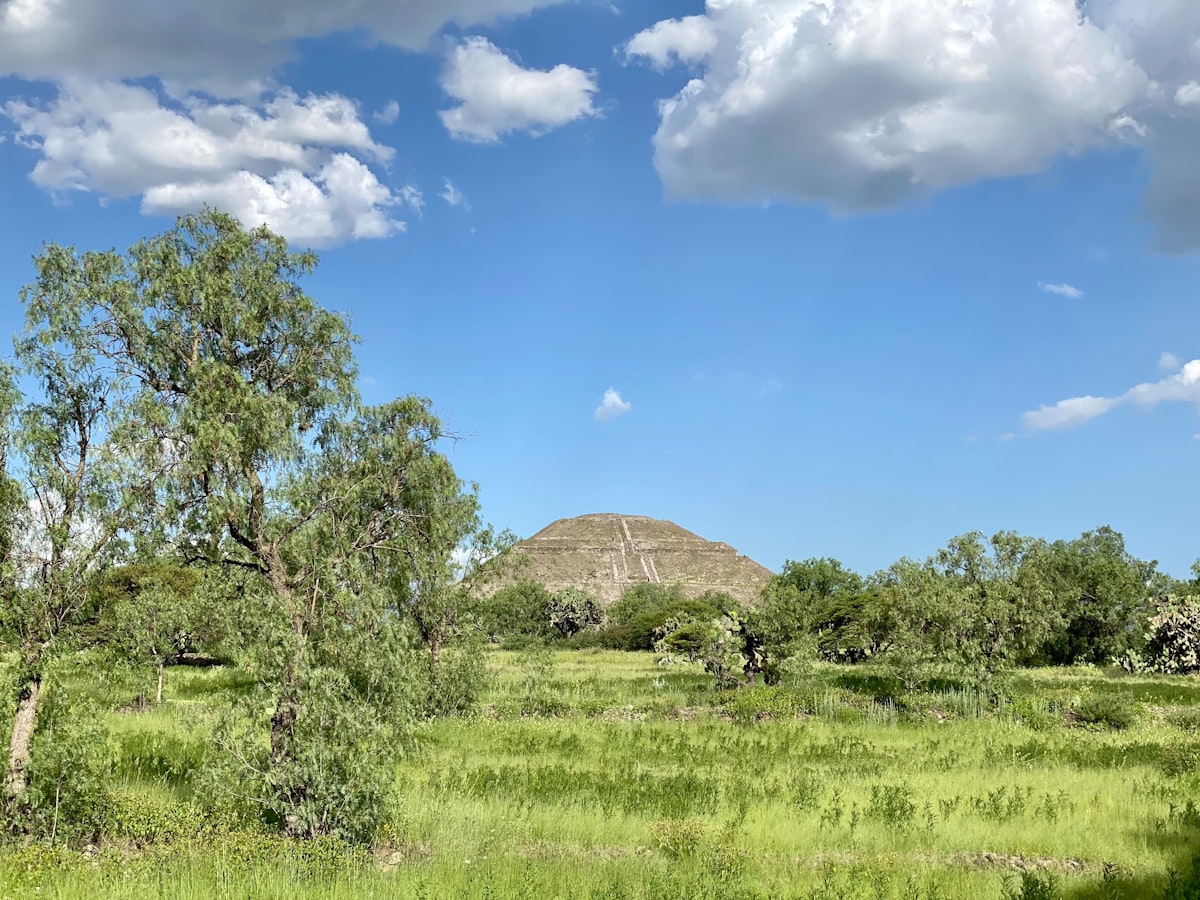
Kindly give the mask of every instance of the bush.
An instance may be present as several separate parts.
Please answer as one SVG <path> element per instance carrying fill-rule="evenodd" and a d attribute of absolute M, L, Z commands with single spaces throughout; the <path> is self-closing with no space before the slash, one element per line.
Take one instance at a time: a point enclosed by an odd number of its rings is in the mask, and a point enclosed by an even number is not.
<path fill-rule="evenodd" d="M 706 837 L 706 827 L 703 820 L 695 819 L 665 819 L 651 825 L 651 832 L 658 850 L 670 859 L 677 860 L 694 857 L 704 845 Z"/>
<path fill-rule="evenodd" d="M 722 707 L 739 723 L 748 723 L 763 719 L 793 719 L 802 711 L 801 699 L 792 691 L 776 686 L 755 685 L 726 692 L 721 701 Z"/>
<path fill-rule="evenodd" d="M 1111 694 L 1093 693 L 1085 696 L 1076 703 L 1072 710 L 1075 717 L 1080 723 L 1116 730 L 1123 730 L 1135 724 L 1138 717 L 1137 706 L 1122 698 Z"/>
<path fill-rule="evenodd" d="M 426 717 L 455 716 L 469 715 L 477 711 L 480 697 L 487 679 L 486 665 L 478 639 L 466 641 L 442 651 L 436 667 L 431 671 L 429 690 L 425 711 Z"/>
<path fill-rule="evenodd" d="M 258 821 L 279 828 L 291 837 L 328 838 L 355 844 L 369 844 L 393 810 L 396 767 L 408 747 L 412 722 L 424 699 L 414 694 L 422 686 L 415 663 L 416 655 L 396 653 L 381 671 L 373 673 L 349 671 L 333 666 L 312 666 L 302 671 L 298 692 L 301 710 L 292 729 L 290 753 L 272 761 L 263 738 L 265 727 L 262 697 L 244 699 L 223 718 L 213 736 L 222 751 L 205 772 L 206 784 L 200 794 L 244 821 Z"/>
<path fill-rule="evenodd" d="M 550 637 L 551 629 L 546 612 L 551 596 L 548 590 L 537 582 L 526 580 L 497 590 L 491 597 L 480 600 L 474 610 L 474 617 L 483 634 L 491 640 L 506 644 Z"/>
<path fill-rule="evenodd" d="M 45 693 L 32 743 L 27 786 L 16 812 L 14 826 L 28 833 L 53 840 L 70 839 L 88 840 L 97 836 L 105 825 L 110 803 L 108 785 L 114 769 L 116 754 L 98 707 L 93 703 L 74 702 L 59 689 L 52 687 Z"/>
<path fill-rule="evenodd" d="M 1027 871 L 1022 873 L 1019 882 L 1011 877 L 1006 880 L 1004 891 L 1004 900 L 1059 900 L 1062 896 L 1057 879 L 1052 873 L 1042 874 Z"/>
<path fill-rule="evenodd" d="M 626 625 L 643 615 L 686 600 L 682 587 L 678 585 L 667 585 L 646 583 L 635 585 L 628 589 L 617 602 L 612 605 L 608 611 L 610 621 L 615 625 Z"/>

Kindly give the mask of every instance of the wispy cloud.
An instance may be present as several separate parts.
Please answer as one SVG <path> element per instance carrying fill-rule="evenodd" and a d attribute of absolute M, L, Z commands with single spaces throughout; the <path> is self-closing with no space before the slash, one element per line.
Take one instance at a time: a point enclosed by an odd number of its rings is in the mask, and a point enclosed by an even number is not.
<path fill-rule="evenodd" d="M 1040 281 L 1036 284 L 1042 291 L 1074 299 L 1078 299 L 1084 297 L 1084 292 L 1078 288 L 1068 283 L 1049 283 Z"/>
<path fill-rule="evenodd" d="M 1160 357 L 1158 363 L 1158 368 L 1165 373 L 1175 373 L 1181 368 L 1182 360 L 1175 354 L 1168 352 L 1164 352 Z"/>
<path fill-rule="evenodd" d="M 378 122 L 385 125 L 393 124 L 398 118 L 400 109 L 397 101 L 393 99 L 386 104 L 382 109 L 373 114 L 373 118 Z"/>
<path fill-rule="evenodd" d="M 1200 412 L 1200 358 L 1185 364 L 1174 374 L 1155 382 L 1142 383 L 1115 397 L 1084 396 L 1062 400 L 1051 406 L 1044 405 L 1037 410 L 1025 413 L 1022 418 L 1025 428 L 1031 432 L 1075 427 L 1104 414 L 1121 404 L 1133 404 L 1150 408 L 1166 402 L 1188 402 Z"/>
<path fill-rule="evenodd" d="M 1050 406 L 1044 405 L 1037 410 L 1025 413 L 1022 418 L 1024 426 L 1030 430 L 1053 430 L 1073 427 L 1082 424 L 1107 412 L 1120 401 L 1116 398 L 1081 396 L 1060 401 Z"/>
<path fill-rule="evenodd" d="M 444 178 L 444 188 L 440 196 L 446 203 L 453 207 L 463 206 L 465 208 L 469 209 L 469 204 L 461 190 L 448 178 Z"/>
<path fill-rule="evenodd" d="M 611 387 L 605 391 L 601 404 L 595 409 L 594 416 L 597 422 L 609 421 L 632 411 L 632 404 L 623 399 L 620 392 Z"/>

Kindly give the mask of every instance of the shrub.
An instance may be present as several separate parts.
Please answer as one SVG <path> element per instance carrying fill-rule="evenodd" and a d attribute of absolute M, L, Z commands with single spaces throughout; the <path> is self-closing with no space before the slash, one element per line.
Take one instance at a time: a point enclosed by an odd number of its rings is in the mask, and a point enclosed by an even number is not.
<path fill-rule="evenodd" d="M 520 664 L 524 683 L 524 696 L 521 711 L 526 714 L 548 716 L 562 712 L 565 706 L 558 696 L 553 683 L 553 653 L 543 644 L 532 646 L 523 652 Z"/>
<path fill-rule="evenodd" d="M 627 622 L 611 626 L 604 630 L 612 635 L 605 645 L 615 649 L 634 651 L 653 650 L 657 632 L 669 619 L 710 621 L 721 617 L 721 607 L 706 599 L 681 599 L 668 602 L 654 608 L 643 611 Z"/>
<path fill-rule="evenodd" d="M 1004 900 L 1059 900 L 1062 896 L 1057 879 L 1052 873 L 1042 874 L 1027 871 L 1022 873 L 1019 883 L 1013 878 L 1006 879 L 1004 890 Z"/>
<path fill-rule="evenodd" d="M 800 698 L 792 691 L 776 686 L 756 685 L 741 689 L 727 692 L 721 702 L 724 709 L 738 722 L 747 723 L 763 719 L 794 719 L 801 710 Z"/>
<path fill-rule="evenodd" d="M 871 798 L 866 810 L 866 816 L 878 820 L 891 829 L 904 829 L 913 824 L 917 810 L 910 791 L 907 787 L 900 785 L 873 785 L 871 789 Z"/>
<path fill-rule="evenodd" d="M 477 638 L 442 651 L 436 670 L 431 674 L 429 692 L 425 712 L 428 717 L 470 715 L 478 709 L 479 698 L 487 680 L 486 664 Z"/>
<path fill-rule="evenodd" d="M 226 714 L 213 735 L 221 751 L 207 770 L 204 795 L 246 821 L 257 819 L 299 838 L 330 838 L 349 843 L 369 843 L 390 814 L 394 798 L 396 765 L 409 745 L 410 728 L 423 698 L 404 694 L 420 684 L 409 658 L 397 653 L 366 692 L 368 673 L 348 672 L 327 665 L 305 668 L 298 691 L 304 706 L 293 727 L 294 752 L 286 758 L 271 761 L 263 738 L 264 726 L 261 698 L 247 698 Z"/>
<path fill-rule="evenodd" d="M 651 827 L 652 836 L 659 851 L 669 858 L 677 860 L 695 856 L 703 846 L 706 836 L 706 829 L 704 821 L 697 819 L 666 819 L 654 823 Z"/>
<path fill-rule="evenodd" d="M 98 707 L 91 703 L 73 701 L 58 688 L 47 690 L 32 743 L 27 788 L 16 811 L 14 826 L 29 833 L 55 840 L 70 838 L 85 840 L 93 838 L 102 830 L 109 810 L 110 799 L 108 785 L 115 765 L 115 752 Z"/>
<path fill-rule="evenodd" d="M 631 623 L 638 617 L 687 600 L 680 585 L 667 585 L 648 583 L 635 585 L 627 590 L 618 601 L 609 608 L 609 619 L 616 625 L 623 625 Z"/>
<path fill-rule="evenodd" d="M 1082 723 L 1117 730 L 1123 730 L 1135 724 L 1139 714 L 1135 705 L 1121 697 L 1109 694 L 1092 693 L 1086 695 L 1075 704 L 1072 710 L 1076 719 Z"/>
<path fill-rule="evenodd" d="M 502 588 L 489 597 L 478 602 L 473 611 L 478 626 L 487 638 L 507 644 L 533 638 L 541 639 L 550 636 L 551 628 L 545 612 L 551 596 L 545 587 L 534 581 L 525 580 Z"/>

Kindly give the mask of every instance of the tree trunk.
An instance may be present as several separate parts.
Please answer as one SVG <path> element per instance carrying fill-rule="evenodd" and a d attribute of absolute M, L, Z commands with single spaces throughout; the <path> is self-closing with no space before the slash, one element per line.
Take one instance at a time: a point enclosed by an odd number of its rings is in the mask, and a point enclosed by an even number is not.
<path fill-rule="evenodd" d="M 270 744 L 272 766 L 277 766 L 291 755 L 292 750 L 293 730 L 301 712 L 301 706 L 299 692 L 301 671 L 305 654 L 305 643 L 307 639 L 303 616 L 293 615 L 292 627 L 294 643 L 291 658 L 283 673 L 276 707 L 271 720 Z"/>
<path fill-rule="evenodd" d="M 431 636 L 429 645 L 430 653 L 430 660 L 431 668 L 434 672 L 438 671 L 442 649 L 443 637 L 439 630 Z"/>
<path fill-rule="evenodd" d="M 41 674 L 34 674 L 19 695 L 11 736 L 6 785 L 7 796 L 10 801 L 18 799 L 24 792 L 27 784 L 27 772 L 41 684 Z"/>
<path fill-rule="evenodd" d="M 164 661 L 160 658 L 157 664 L 157 680 L 156 705 L 161 705 L 163 698 L 164 668 Z"/>

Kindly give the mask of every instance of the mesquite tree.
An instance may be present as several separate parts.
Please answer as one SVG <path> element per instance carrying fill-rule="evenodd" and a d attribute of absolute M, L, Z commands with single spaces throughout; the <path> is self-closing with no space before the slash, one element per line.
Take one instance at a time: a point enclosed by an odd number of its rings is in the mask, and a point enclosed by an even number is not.
<path fill-rule="evenodd" d="M 2 390 L 5 427 L 5 574 L 0 616 L 0 630 L 19 652 L 18 695 L 10 741 L 6 778 L 6 801 L 11 807 L 24 793 L 43 680 L 53 654 L 70 646 L 88 610 L 87 581 L 114 551 L 123 529 L 129 524 L 127 509 L 140 481 L 130 466 L 130 449 L 119 438 L 123 402 L 121 373 L 86 348 L 94 322 L 86 306 L 59 307 L 39 288 L 44 281 L 55 281 L 76 292 L 80 283 L 58 266 L 62 258 L 51 252 L 38 261 L 39 281 L 22 292 L 26 307 L 26 330 L 14 343 L 19 370 L 37 393 L 20 401 L 9 375 Z"/>
<path fill-rule="evenodd" d="M 298 283 L 317 263 L 313 254 L 290 252 L 285 241 L 265 228 L 246 230 L 229 215 L 209 211 L 181 218 L 173 230 L 135 245 L 126 255 L 48 249 L 39 292 L 68 318 L 91 317 L 89 352 L 106 361 L 134 386 L 128 404 L 127 444 L 137 449 L 142 470 L 158 473 L 153 491 L 141 492 L 143 529 L 191 559 L 248 571 L 266 583 L 274 616 L 260 626 L 267 652 L 264 681 L 274 694 L 268 759 L 247 769 L 266 772 L 264 804 L 296 835 L 346 831 L 345 789 L 321 781 L 314 745 L 337 734 L 361 736 L 336 755 L 354 779 L 353 753 L 370 745 L 394 749 L 396 741 L 371 742 L 384 732 L 389 709 L 402 719 L 403 699 L 378 680 L 393 669 L 370 648 L 397 646 L 404 639 L 371 577 L 384 558 L 447 554 L 454 548 L 426 534 L 440 503 L 461 503 L 461 486 L 437 451 L 441 430 L 426 401 L 409 398 L 367 410 L 360 406 L 355 388 L 354 338 L 344 318 L 319 306 Z M 364 655 L 379 662 L 372 676 L 360 667 Z"/>

